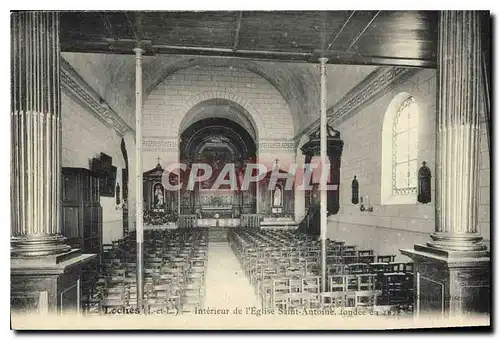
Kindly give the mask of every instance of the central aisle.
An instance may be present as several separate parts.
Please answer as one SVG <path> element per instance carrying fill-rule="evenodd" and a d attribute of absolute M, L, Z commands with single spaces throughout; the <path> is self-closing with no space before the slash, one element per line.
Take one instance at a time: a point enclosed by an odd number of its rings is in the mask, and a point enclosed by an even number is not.
<path fill-rule="evenodd" d="M 205 308 L 233 309 L 237 307 L 243 308 L 248 307 L 255 307 L 260 308 L 260 302 L 254 292 L 242 269 L 238 260 L 227 242 L 217 242 L 209 241 L 208 250 L 208 258 L 206 282 L 206 295 Z"/>

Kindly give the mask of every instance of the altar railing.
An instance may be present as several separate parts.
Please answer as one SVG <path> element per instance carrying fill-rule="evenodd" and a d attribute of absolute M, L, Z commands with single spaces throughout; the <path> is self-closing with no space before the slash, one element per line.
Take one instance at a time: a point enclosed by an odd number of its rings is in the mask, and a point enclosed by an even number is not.
<path fill-rule="evenodd" d="M 196 222 L 197 216 L 193 214 L 194 215 L 179 215 L 178 224 L 179 224 L 179 228 L 192 228 L 196 226 Z"/>
<path fill-rule="evenodd" d="M 253 228 L 259 228 L 260 226 L 260 218 L 259 214 L 242 214 L 241 217 L 241 222 L 240 226 L 242 227 Z"/>

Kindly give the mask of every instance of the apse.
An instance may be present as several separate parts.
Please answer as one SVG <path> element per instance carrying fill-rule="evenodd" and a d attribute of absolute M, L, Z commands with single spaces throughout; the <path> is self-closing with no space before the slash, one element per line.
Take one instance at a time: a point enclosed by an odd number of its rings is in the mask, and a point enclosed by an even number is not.
<path fill-rule="evenodd" d="M 243 172 L 247 164 L 255 162 L 256 158 L 256 144 L 250 133 L 239 124 L 225 118 L 205 118 L 189 126 L 181 135 L 180 150 L 180 163 L 185 165 L 189 169 L 196 163 L 207 164 L 212 172 L 205 180 L 195 183 L 194 189 L 184 186 L 181 192 L 180 214 L 187 216 L 193 215 L 200 219 L 224 218 L 226 220 L 238 219 L 244 214 L 254 214 L 256 210 L 256 188 L 253 182 L 247 190 L 233 190 L 229 187 L 222 187 L 216 191 L 211 189 L 226 165 L 234 166 L 237 173 Z M 182 182 L 190 183 L 186 177 Z M 185 171 L 186 175 L 190 175 L 190 171 Z"/>

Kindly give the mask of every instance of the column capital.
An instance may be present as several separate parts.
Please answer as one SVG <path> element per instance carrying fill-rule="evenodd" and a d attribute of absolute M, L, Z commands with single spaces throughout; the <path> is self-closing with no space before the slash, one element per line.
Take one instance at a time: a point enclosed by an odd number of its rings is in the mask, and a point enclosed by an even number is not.
<path fill-rule="evenodd" d="M 319 60 L 318 61 L 321 63 L 325 63 L 325 64 L 327 63 L 329 59 L 326 57 L 321 57 L 317 59 Z"/>
<path fill-rule="evenodd" d="M 146 51 L 142 48 L 140 47 L 136 47 L 131 51 L 135 52 L 136 59 L 137 58 L 142 58 L 142 56 L 145 52 Z"/>

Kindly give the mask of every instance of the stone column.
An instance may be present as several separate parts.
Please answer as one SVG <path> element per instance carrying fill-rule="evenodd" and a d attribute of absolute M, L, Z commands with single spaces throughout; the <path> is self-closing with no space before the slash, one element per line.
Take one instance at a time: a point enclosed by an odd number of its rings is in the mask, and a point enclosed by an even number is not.
<path fill-rule="evenodd" d="M 478 193 L 479 157 L 479 125 L 481 90 L 480 85 L 481 73 L 481 20 L 488 20 L 488 17 L 482 18 L 482 12 L 460 11 L 442 11 L 439 18 L 438 53 L 438 70 L 439 74 L 437 124 L 436 185 L 436 230 L 431 236 L 432 240 L 425 245 L 415 245 L 413 249 L 400 249 L 402 253 L 410 257 L 414 262 L 412 278 L 413 284 L 414 315 L 432 317 L 449 317 L 490 313 L 490 256 L 477 231 L 479 197 Z"/>
<path fill-rule="evenodd" d="M 55 12 L 13 12 L 11 16 L 11 105 L 12 130 L 11 149 L 12 154 L 11 165 L 11 252 L 13 257 L 34 257 L 58 254 L 71 250 L 64 242 L 65 238 L 61 235 L 61 123 L 60 68 L 59 14 Z"/>
<path fill-rule="evenodd" d="M 481 12 L 465 11 L 444 11 L 440 13 L 438 44 L 439 85 L 438 90 L 436 178 L 436 232 L 431 235 L 432 240 L 427 244 L 431 247 L 454 251 L 483 250 L 487 248 L 481 243 L 482 238 L 478 234 L 479 174 L 480 128 L 481 92 Z"/>

